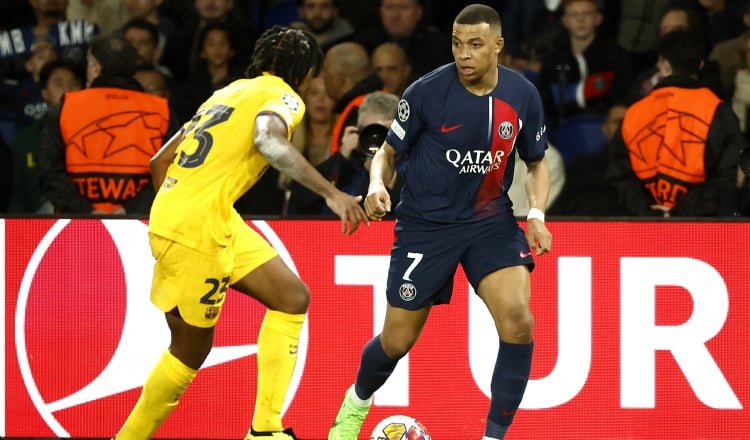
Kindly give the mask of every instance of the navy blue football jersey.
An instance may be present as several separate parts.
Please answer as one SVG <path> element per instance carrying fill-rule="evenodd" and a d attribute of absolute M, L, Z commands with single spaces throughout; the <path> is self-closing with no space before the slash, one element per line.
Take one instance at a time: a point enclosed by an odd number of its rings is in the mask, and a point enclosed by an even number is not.
<path fill-rule="evenodd" d="M 498 84 L 489 94 L 482 96 L 471 94 L 459 80 L 455 62 L 434 70 L 417 80 L 406 90 L 386 139 L 398 152 L 402 162 L 398 165 L 405 182 L 396 211 L 398 217 L 437 223 L 471 222 L 488 218 L 511 210 L 512 204 L 506 193 L 512 182 L 514 169 L 514 148 L 517 148 L 521 159 L 530 163 L 543 159 L 547 147 L 546 130 L 540 96 L 534 85 L 513 70 L 500 66 Z"/>

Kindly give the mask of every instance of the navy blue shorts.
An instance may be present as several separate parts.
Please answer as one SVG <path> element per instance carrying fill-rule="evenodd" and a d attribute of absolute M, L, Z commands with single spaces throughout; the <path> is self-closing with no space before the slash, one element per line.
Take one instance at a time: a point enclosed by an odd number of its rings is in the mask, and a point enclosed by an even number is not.
<path fill-rule="evenodd" d="M 501 268 L 526 264 L 531 272 L 534 267 L 534 261 L 523 231 L 510 213 L 488 221 L 468 224 L 455 224 L 439 227 L 409 224 L 399 220 L 395 227 L 395 241 L 392 249 L 386 290 L 388 302 L 394 307 L 415 310 L 434 304 L 448 304 L 451 298 L 455 273 L 459 262 L 476 292 L 482 277 Z"/>

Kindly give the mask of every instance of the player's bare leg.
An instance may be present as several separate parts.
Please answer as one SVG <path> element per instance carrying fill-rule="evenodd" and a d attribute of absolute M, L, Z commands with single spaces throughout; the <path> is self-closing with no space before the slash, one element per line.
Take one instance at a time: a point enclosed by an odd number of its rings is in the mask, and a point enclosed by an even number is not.
<path fill-rule="evenodd" d="M 413 311 L 397 308 L 388 304 L 384 326 L 381 334 L 370 340 L 364 347 L 356 382 L 347 392 L 328 437 L 329 440 L 356 440 L 372 401 L 372 394 L 384 384 L 395 368 L 399 359 L 407 353 L 418 339 L 429 313 L 430 307 Z"/>

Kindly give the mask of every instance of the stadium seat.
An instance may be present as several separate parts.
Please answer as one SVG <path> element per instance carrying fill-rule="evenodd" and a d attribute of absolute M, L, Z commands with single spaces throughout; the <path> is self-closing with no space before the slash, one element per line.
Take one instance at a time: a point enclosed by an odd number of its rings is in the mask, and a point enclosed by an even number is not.
<path fill-rule="evenodd" d="M 564 164 L 567 166 L 574 157 L 582 155 L 595 155 L 603 151 L 606 146 L 607 139 L 602 129 L 602 125 L 605 119 L 606 115 L 600 114 L 581 114 L 566 120 L 552 130 L 549 136 L 550 142 L 557 147 L 563 157 Z"/>

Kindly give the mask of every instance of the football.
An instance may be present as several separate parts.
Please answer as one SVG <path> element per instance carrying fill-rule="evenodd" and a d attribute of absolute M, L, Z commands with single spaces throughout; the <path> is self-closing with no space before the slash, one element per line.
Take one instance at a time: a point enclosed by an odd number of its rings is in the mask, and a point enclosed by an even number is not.
<path fill-rule="evenodd" d="M 431 440 L 431 437 L 424 426 L 420 422 L 413 418 L 405 415 L 394 415 L 386 418 L 379 422 L 370 436 L 370 440 Z"/>

